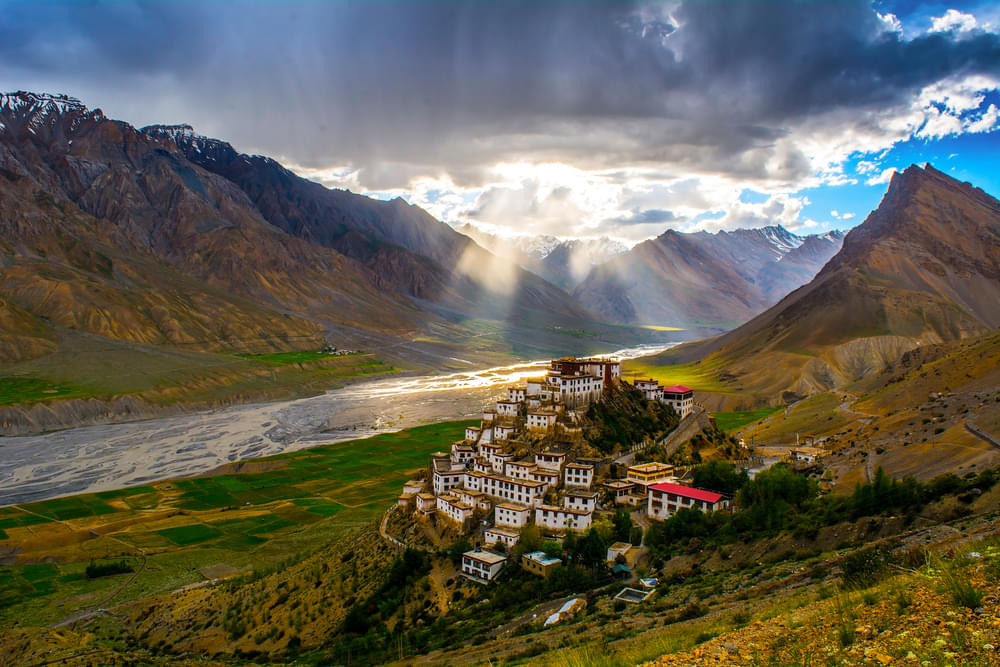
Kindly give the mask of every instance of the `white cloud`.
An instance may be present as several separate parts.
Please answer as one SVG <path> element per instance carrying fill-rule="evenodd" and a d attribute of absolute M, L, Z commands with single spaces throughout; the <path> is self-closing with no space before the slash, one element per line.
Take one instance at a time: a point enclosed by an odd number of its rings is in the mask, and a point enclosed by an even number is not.
<path fill-rule="evenodd" d="M 879 19 L 884 25 L 887 31 L 902 34 L 903 30 L 902 24 L 896 15 L 892 13 L 883 14 L 876 12 Z"/>
<path fill-rule="evenodd" d="M 849 220 L 855 217 L 855 213 L 840 213 L 836 210 L 831 210 L 830 214 L 833 218 L 844 221 Z"/>
<path fill-rule="evenodd" d="M 891 167 L 883 170 L 880 174 L 873 176 L 866 180 L 866 184 L 871 186 L 872 185 L 884 184 L 888 183 L 893 175 L 897 171 L 895 167 Z"/>
<path fill-rule="evenodd" d="M 930 32 L 945 32 L 952 31 L 961 32 L 970 31 L 976 28 L 978 24 L 975 16 L 953 9 L 948 9 L 943 16 L 932 18 Z"/>

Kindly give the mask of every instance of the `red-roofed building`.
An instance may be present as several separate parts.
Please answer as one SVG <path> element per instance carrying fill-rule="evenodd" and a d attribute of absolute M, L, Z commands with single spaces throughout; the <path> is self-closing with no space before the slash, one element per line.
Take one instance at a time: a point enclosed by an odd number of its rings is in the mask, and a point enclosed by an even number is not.
<path fill-rule="evenodd" d="M 669 483 L 661 483 L 649 486 L 647 490 L 647 513 L 650 518 L 659 519 L 666 519 L 678 510 L 685 507 L 702 511 L 715 511 L 729 507 L 729 501 L 722 494 L 677 484 Z"/>
<path fill-rule="evenodd" d="M 686 417 L 693 409 L 693 389 L 682 385 L 674 385 L 660 388 L 661 397 L 661 401 L 671 406 L 678 414 L 682 418 Z"/>

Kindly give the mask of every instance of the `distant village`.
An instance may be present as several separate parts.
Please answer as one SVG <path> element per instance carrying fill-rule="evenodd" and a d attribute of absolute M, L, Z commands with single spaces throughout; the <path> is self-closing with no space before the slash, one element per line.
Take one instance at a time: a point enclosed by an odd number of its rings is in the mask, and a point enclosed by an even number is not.
<path fill-rule="evenodd" d="M 607 459 L 578 456 L 582 439 L 581 418 L 588 408 L 621 382 L 622 363 L 616 359 L 566 357 L 552 361 L 545 376 L 508 389 L 506 398 L 483 412 L 480 426 L 467 428 L 463 440 L 453 443 L 450 452 L 432 453 L 427 478 L 407 481 L 397 506 L 423 520 L 435 515 L 451 523 L 459 533 L 467 531 L 474 518 L 484 519 L 481 540 L 486 549 L 474 549 L 462 554 L 461 573 L 475 582 L 489 583 L 504 569 L 510 549 L 520 540 L 522 529 L 532 523 L 544 534 L 559 537 L 569 532 L 583 533 L 591 527 L 598 512 L 613 513 L 617 506 L 642 508 L 650 519 L 662 521 L 682 507 L 711 511 L 728 507 L 729 499 L 718 493 L 680 484 L 672 464 L 649 462 L 628 466 L 622 479 L 610 478 Z M 632 384 L 647 399 L 666 403 L 683 419 L 694 410 L 694 390 L 681 385 L 661 386 L 653 379 L 636 381 Z M 543 577 L 561 562 L 538 551 L 523 555 L 521 566 Z M 608 562 L 629 561 L 630 543 L 615 543 L 608 550 Z"/>

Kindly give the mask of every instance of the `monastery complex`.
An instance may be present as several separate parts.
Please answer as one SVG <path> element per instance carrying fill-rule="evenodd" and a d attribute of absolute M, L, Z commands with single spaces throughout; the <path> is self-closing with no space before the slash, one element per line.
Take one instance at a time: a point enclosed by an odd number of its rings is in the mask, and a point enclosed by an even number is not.
<path fill-rule="evenodd" d="M 558 537 L 571 531 L 581 533 L 589 529 L 600 512 L 613 513 L 617 505 L 643 508 L 651 519 L 662 520 L 683 506 L 709 511 L 728 507 L 728 499 L 720 494 L 680 485 L 670 464 L 654 462 L 631 465 L 623 479 L 608 479 L 609 459 L 578 456 L 583 443 L 581 419 L 590 405 L 605 398 L 621 382 L 621 362 L 615 359 L 566 357 L 552 361 L 545 376 L 508 388 L 506 398 L 483 412 L 480 426 L 467 428 L 464 439 L 451 445 L 451 451 L 431 454 L 428 480 L 412 480 L 405 485 L 397 505 L 421 519 L 436 515 L 452 523 L 461 533 L 468 530 L 474 519 L 483 520 L 482 542 L 488 547 L 500 545 L 505 552 L 519 542 L 521 528 L 534 523 L 542 533 Z M 661 388 L 655 380 L 641 380 L 633 384 L 647 399 L 670 405 L 682 419 L 694 410 L 693 389 L 678 385 Z M 474 550 L 463 555 L 462 574 L 476 581 L 489 582 L 502 570 L 506 558 L 498 552 Z"/>

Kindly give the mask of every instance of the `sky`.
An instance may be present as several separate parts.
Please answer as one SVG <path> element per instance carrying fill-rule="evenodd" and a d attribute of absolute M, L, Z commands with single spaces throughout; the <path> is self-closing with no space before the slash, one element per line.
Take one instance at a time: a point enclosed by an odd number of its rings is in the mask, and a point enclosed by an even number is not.
<path fill-rule="evenodd" d="M 66 93 L 133 125 L 188 122 L 198 133 L 226 140 L 242 152 L 270 155 L 306 178 L 382 198 L 402 197 L 452 225 L 468 223 L 499 234 L 548 234 L 565 238 L 606 236 L 632 244 L 667 230 L 710 231 L 777 224 L 801 234 L 853 227 L 878 205 L 894 170 L 925 162 L 1000 197 L 1000 3 L 899 0 L 675 0 L 660 2 L 577 0 L 353 0 L 113 1 L 0 0 L 0 90 Z"/>

